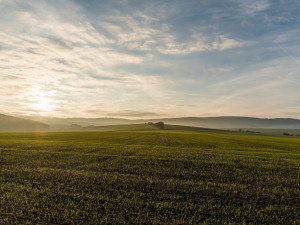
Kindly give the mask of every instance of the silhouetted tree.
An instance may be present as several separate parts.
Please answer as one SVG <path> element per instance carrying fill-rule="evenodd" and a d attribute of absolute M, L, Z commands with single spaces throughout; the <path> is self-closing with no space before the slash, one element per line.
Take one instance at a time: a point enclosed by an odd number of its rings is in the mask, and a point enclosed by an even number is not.
<path fill-rule="evenodd" d="M 153 125 L 159 129 L 164 129 L 165 127 L 164 122 L 158 122 Z"/>

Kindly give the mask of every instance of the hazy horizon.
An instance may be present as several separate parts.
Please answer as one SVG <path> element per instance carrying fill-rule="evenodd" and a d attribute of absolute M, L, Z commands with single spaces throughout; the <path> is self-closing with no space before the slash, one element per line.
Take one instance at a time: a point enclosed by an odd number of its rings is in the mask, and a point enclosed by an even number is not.
<path fill-rule="evenodd" d="M 276 0 L 230 0 L 148 1 L 124 0 L 120 1 L 72 0 L 59 1 L 33 0 L 0 0 L 0 104 L 1 114 L 19 116 L 71 118 L 71 117 L 96 118 L 100 117 L 134 119 L 189 117 L 238 116 L 266 118 L 293 118 L 300 119 L 300 75 L 300 50 L 299 46 L 300 2 L 293 0 L 282 1 Z"/>
<path fill-rule="evenodd" d="M 98 115 L 90 116 L 86 116 L 66 115 L 62 116 L 56 115 L 42 115 L 31 113 L 26 114 L 18 113 L 10 113 L 0 112 L 0 114 L 7 116 L 11 116 L 15 117 L 31 119 L 51 118 L 56 119 L 70 119 L 74 118 L 91 119 L 100 119 L 104 118 L 111 119 L 118 119 L 137 120 L 141 120 L 162 119 L 183 118 L 191 118 L 196 117 L 200 118 L 221 117 L 239 117 L 243 118 L 244 117 L 263 119 L 296 119 L 300 120 L 300 116 L 296 117 L 287 117 L 289 116 L 283 117 L 278 117 L 264 116 L 238 115 L 214 115 L 208 114 L 190 115 L 186 115 L 180 116 L 182 115 L 174 116 L 171 115 L 167 116 L 163 116 L 155 115 L 155 111 L 153 114 L 156 116 L 137 116 L 134 114 L 126 116 L 119 115 L 117 116 L 106 116 L 108 115 L 100 116 L 102 115 L 96 116 Z"/>

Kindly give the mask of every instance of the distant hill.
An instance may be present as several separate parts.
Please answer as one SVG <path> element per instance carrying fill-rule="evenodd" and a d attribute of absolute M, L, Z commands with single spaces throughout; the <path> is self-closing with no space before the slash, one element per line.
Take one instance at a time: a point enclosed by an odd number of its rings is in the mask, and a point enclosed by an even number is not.
<path fill-rule="evenodd" d="M 104 126 L 115 125 L 130 124 L 134 123 L 131 120 L 115 118 L 60 118 L 50 117 L 52 118 L 44 117 L 38 117 L 36 118 L 30 118 L 40 122 L 48 124 L 51 126 L 51 130 L 70 130 L 68 129 L 74 130 L 74 128 L 81 126 L 81 127 L 94 126 Z M 140 123 L 142 122 L 137 122 Z"/>
<path fill-rule="evenodd" d="M 43 131 L 47 131 L 50 129 L 49 125 L 31 120 L 27 119 L 23 119 L 11 116 L 0 114 L 0 132 L 28 132 Z"/>
<path fill-rule="evenodd" d="M 218 129 L 206 128 L 198 127 L 188 126 L 178 125 L 174 125 L 166 124 L 165 126 L 165 130 L 170 130 L 187 131 L 197 132 L 214 133 L 220 133 L 227 132 L 231 132 L 233 131 Z"/>
<path fill-rule="evenodd" d="M 143 131 L 160 130 L 156 127 L 148 124 L 128 124 L 126 125 L 118 125 L 98 126 L 93 126 L 83 127 L 79 130 L 92 131 Z M 164 128 L 163 130 L 184 131 L 202 132 L 211 133 L 230 132 L 226 130 L 215 129 L 203 128 L 186 126 L 174 125 L 165 124 Z"/>
<path fill-rule="evenodd" d="M 122 125 L 115 125 L 97 126 L 92 126 L 82 127 L 82 130 L 91 131 L 143 131 L 154 130 L 158 130 L 156 127 L 148 125 L 148 124 L 124 124 Z"/>
<path fill-rule="evenodd" d="M 300 129 L 300 120 L 296 119 L 284 118 L 279 118 L 267 119 L 263 118 L 243 117 L 232 117 L 226 116 L 228 117 L 196 117 L 174 118 L 170 118 L 155 120 L 152 122 L 160 121 L 164 121 L 165 123 L 172 124 L 188 126 L 200 127 L 213 128 L 222 128 L 220 129 L 229 128 L 259 128 L 282 129 Z"/>
<path fill-rule="evenodd" d="M 72 125 L 85 127 L 90 126 L 107 126 L 114 125 L 137 124 L 141 124 L 149 122 L 157 122 L 162 121 L 167 124 L 179 125 L 184 126 L 198 127 L 218 129 L 243 128 L 255 128 L 278 129 L 300 129 L 300 120 L 296 119 L 284 118 L 275 118 L 271 119 L 248 117 L 235 117 L 226 116 L 222 117 L 193 117 L 171 118 L 149 119 L 131 120 L 127 119 L 113 118 L 50 118 L 34 118 L 34 119 L 50 125 L 52 130 L 60 130 L 69 129 Z"/>

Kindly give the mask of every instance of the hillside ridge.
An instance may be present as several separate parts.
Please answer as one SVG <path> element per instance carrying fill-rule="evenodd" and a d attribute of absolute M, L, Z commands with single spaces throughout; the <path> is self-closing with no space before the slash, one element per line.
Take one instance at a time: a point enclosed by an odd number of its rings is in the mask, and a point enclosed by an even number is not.
<path fill-rule="evenodd" d="M 17 117 L 0 114 L 0 132 L 31 132 L 42 131 L 46 131 L 50 130 L 50 126 L 47 124 L 29 119 L 25 119 Z"/>

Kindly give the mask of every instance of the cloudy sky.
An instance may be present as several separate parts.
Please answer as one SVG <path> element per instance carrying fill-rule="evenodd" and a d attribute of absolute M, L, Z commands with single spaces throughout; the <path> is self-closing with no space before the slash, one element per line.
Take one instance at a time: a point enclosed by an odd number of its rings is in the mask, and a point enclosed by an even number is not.
<path fill-rule="evenodd" d="M 11 115 L 71 117 L 106 117 L 145 118 L 187 116 L 218 116 L 223 115 L 269 117 L 289 117 L 300 118 L 300 0 L 294 0 L 150 0 L 21 0 L 0 0 L 0 113 Z"/>

